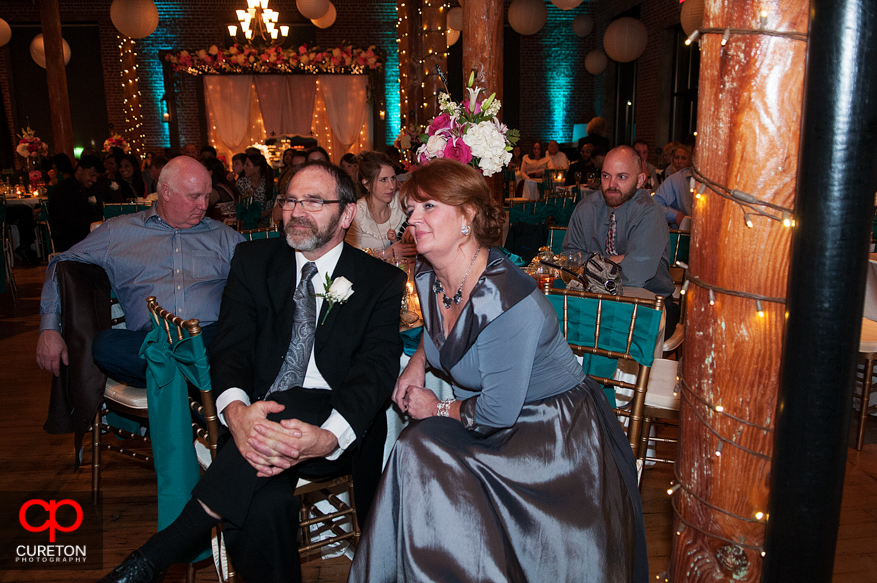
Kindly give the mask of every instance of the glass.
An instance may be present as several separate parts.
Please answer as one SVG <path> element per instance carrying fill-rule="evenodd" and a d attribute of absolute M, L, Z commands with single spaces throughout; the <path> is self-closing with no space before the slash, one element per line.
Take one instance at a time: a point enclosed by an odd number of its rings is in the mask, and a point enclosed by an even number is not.
<path fill-rule="evenodd" d="M 558 263 L 568 270 L 576 273 L 581 274 L 583 266 L 586 260 L 585 255 L 579 251 L 568 251 L 559 257 Z M 563 282 L 567 285 L 573 280 L 573 275 L 567 271 L 561 270 L 560 275 Z"/>
<path fill-rule="evenodd" d="M 581 172 L 576 172 L 574 176 L 575 176 L 575 180 L 576 188 L 580 189 L 581 184 L 582 174 Z"/>
<path fill-rule="evenodd" d="M 343 201 L 339 200 L 334 200 L 312 199 L 299 200 L 292 198 L 278 198 L 278 205 L 285 211 L 294 211 L 296 204 L 300 204 L 305 211 L 313 213 L 319 212 L 323 210 L 324 205 L 329 204 L 337 204 Z"/>

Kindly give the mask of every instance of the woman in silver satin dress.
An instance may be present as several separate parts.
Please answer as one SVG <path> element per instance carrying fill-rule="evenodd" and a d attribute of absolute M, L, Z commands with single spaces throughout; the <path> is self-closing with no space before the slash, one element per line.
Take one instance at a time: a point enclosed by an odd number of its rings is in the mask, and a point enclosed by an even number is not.
<path fill-rule="evenodd" d="M 493 202 L 483 177 L 469 166 L 440 158 L 413 173 L 403 187 L 419 255 L 415 279 L 426 325 L 421 344 L 397 382 L 393 400 L 417 420 L 402 433 L 389 461 L 353 564 L 349 582 L 378 583 L 397 581 L 475 582 L 572 581 L 645 582 L 648 575 L 645 535 L 634 458 L 622 430 L 595 381 L 586 378 L 561 333 L 555 311 L 530 278 L 490 245 L 500 237 L 503 211 Z M 455 401 L 440 401 L 423 385 L 427 365 L 453 379 Z"/>

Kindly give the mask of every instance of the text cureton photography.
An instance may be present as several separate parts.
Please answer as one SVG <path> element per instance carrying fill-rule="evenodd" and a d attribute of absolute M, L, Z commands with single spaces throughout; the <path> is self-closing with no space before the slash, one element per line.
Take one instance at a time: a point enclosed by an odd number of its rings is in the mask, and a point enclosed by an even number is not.
<path fill-rule="evenodd" d="M 44 569 L 100 569 L 102 565 L 102 515 L 100 505 L 92 504 L 89 492 L 3 492 L 0 498 L 0 569 L 7 570 Z"/>

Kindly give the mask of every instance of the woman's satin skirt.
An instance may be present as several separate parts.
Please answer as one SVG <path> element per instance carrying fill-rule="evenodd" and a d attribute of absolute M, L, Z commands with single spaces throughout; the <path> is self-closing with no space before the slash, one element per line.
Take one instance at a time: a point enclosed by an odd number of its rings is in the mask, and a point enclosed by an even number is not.
<path fill-rule="evenodd" d="M 386 468 L 348 579 L 354 583 L 412 582 L 644 582 L 649 577 L 642 510 L 633 455 L 619 423 L 596 384 L 589 379 L 565 393 L 525 405 L 516 424 L 484 438 L 470 432 L 454 419 L 434 417 L 409 426 L 401 435 Z"/>

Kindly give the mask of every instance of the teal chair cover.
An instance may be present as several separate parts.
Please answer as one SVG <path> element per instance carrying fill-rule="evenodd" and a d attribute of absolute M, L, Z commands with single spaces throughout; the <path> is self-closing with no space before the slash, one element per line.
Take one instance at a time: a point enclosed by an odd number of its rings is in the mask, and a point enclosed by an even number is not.
<path fill-rule="evenodd" d="M 562 246 L 566 233 L 566 229 L 549 228 L 549 235 L 547 243 L 551 250 L 555 255 L 562 253 Z"/>
<path fill-rule="evenodd" d="M 691 237 L 690 232 L 674 230 L 670 230 L 670 241 L 672 256 L 672 265 L 676 265 L 680 261 L 687 264 L 689 259 L 690 239 Z"/>
<path fill-rule="evenodd" d="M 258 201 L 254 201 L 252 197 L 247 197 L 240 200 L 237 206 L 237 217 L 242 230 L 252 230 L 257 228 L 259 222 L 262 217 L 262 210 L 261 205 Z"/>
<path fill-rule="evenodd" d="M 524 267 L 528 264 L 523 258 L 516 254 L 512 253 L 502 246 L 500 249 L 506 256 L 509 260 L 513 262 L 516 266 L 520 267 Z"/>
<path fill-rule="evenodd" d="M 554 307 L 562 326 L 564 299 L 567 299 L 568 319 L 568 329 L 567 342 L 593 348 L 596 326 L 598 299 L 549 294 L 547 297 Z M 627 341 L 634 304 L 608 301 L 602 302 L 599 342 L 597 348 L 624 353 L 627 348 Z M 631 357 L 641 365 L 651 367 L 654 359 L 655 347 L 657 342 L 662 312 L 639 304 L 630 351 Z M 583 358 L 583 371 L 587 374 L 610 379 L 614 374 L 617 367 L 617 359 L 609 358 L 599 355 L 585 354 Z M 604 392 L 611 406 L 615 407 L 614 388 L 604 386 Z"/>
<path fill-rule="evenodd" d="M 257 229 L 246 231 L 248 230 L 241 231 L 241 234 L 246 240 L 251 241 L 262 239 L 269 239 L 278 238 L 280 234 L 279 230 L 273 230 L 265 228 L 263 229 Z"/>
<path fill-rule="evenodd" d="M 187 379 L 199 390 L 210 390 L 211 386 L 207 354 L 201 336 L 187 337 L 170 345 L 166 330 L 153 322 L 153 329 L 147 336 L 140 350 L 140 356 L 147 361 L 147 396 L 151 439 L 158 486 L 158 530 L 162 530 L 175 520 L 191 497 L 191 490 L 200 478 L 200 471 L 193 444 L 192 422 L 188 400 Z M 195 557 L 191 558 L 190 563 L 210 557 L 210 549 L 206 548 Z"/>
<path fill-rule="evenodd" d="M 399 332 L 403 342 L 403 350 L 406 355 L 411 356 L 415 353 L 420 343 L 423 331 L 423 326 L 417 327 Z"/>
<path fill-rule="evenodd" d="M 130 214 L 145 210 L 151 207 L 151 203 L 144 204 L 142 203 L 106 203 L 104 206 L 104 219 L 107 220 L 114 217 L 126 214 Z"/>

